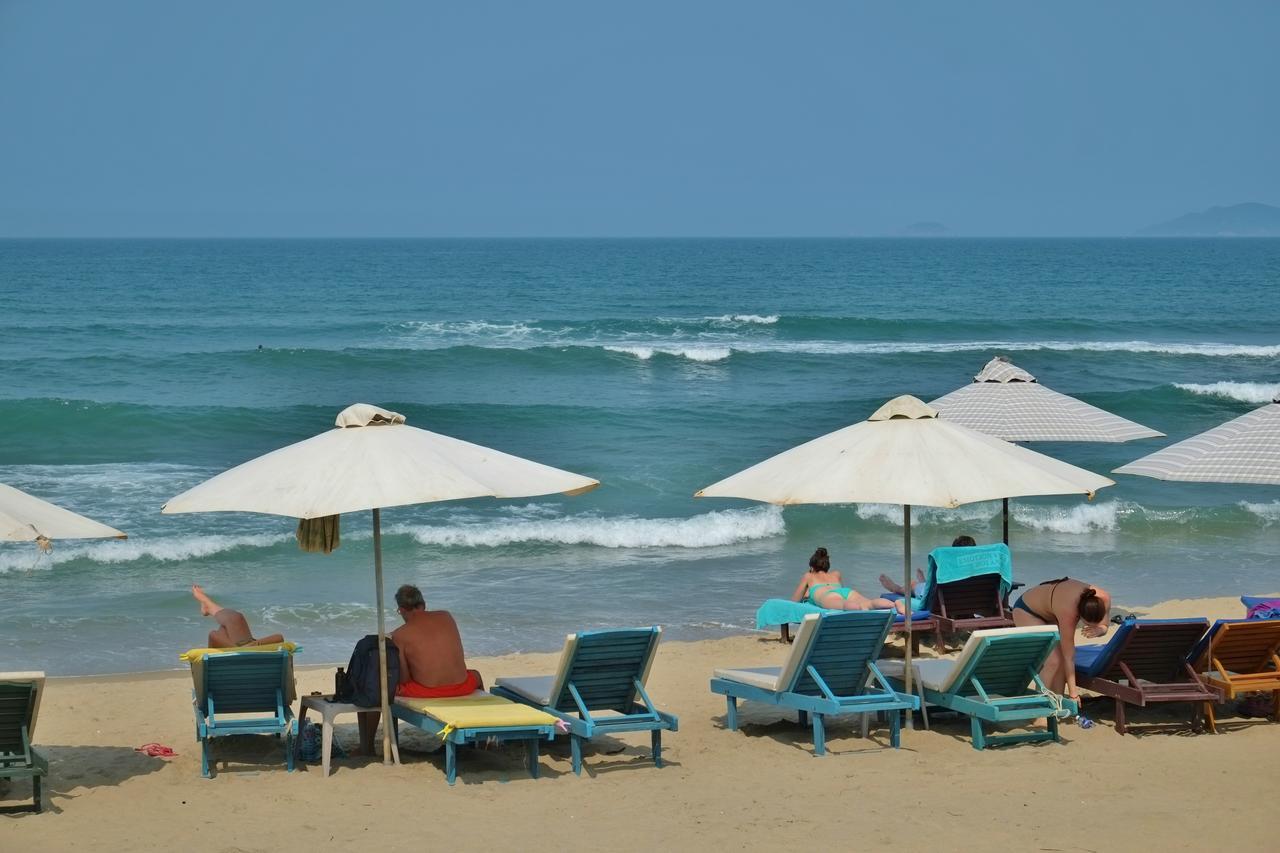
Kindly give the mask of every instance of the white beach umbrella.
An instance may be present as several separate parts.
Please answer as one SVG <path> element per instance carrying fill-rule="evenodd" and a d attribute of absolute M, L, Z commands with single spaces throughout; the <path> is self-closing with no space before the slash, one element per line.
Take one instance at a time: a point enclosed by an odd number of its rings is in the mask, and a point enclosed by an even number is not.
<path fill-rule="evenodd" d="M 127 539 L 125 533 L 35 497 L 8 485 L 0 484 L 0 541 L 33 541 L 45 543 L 51 540 L 66 539 L 110 538 Z"/>
<path fill-rule="evenodd" d="M 596 480 L 407 425 L 403 415 L 365 404 L 356 404 L 339 413 L 334 429 L 261 456 L 218 475 L 171 499 L 161 510 L 166 513 L 246 511 L 316 520 L 346 512 L 372 510 L 384 735 L 384 762 L 391 762 L 389 702 L 386 667 L 380 517 L 380 508 L 477 497 L 517 498 L 558 493 L 579 494 L 599 486 Z"/>
<path fill-rule="evenodd" d="M 1216 427 L 1117 468 L 1114 472 L 1177 481 L 1280 485 L 1280 395 L 1271 403 Z"/>
<path fill-rule="evenodd" d="M 1091 498 L 1097 490 L 1114 483 L 1107 478 L 948 421 L 915 397 L 901 396 L 886 403 L 868 419 L 820 437 L 775 456 L 695 493 L 700 497 L 739 497 L 781 505 L 810 504 L 886 503 L 902 505 L 904 525 L 904 589 L 911 589 L 911 506 L 951 507 L 1008 496 L 1082 494 Z M 907 620 L 906 687 L 911 690 L 910 620 Z"/>
<path fill-rule="evenodd" d="M 1049 441 L 1054 442 L 1096 442 L 1117 443 L 1146 438 L 1161 437 L 1162 433 L 1041 385 L 1035 376 L 1013 364 L 1004 356 L 996 356 L 989 361 L 971 382 L 929 403 L 947 420 L 1011 442 Z M 1008 495 L 1003 500 L 1003 539 L 1007 545 L 1009 539 Z"/>

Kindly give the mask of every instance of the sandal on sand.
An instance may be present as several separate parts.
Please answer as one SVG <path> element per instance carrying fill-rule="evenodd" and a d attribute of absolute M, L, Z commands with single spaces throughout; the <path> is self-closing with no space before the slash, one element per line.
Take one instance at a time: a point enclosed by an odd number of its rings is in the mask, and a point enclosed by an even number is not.
<path fill-rule="evenodd" d="M 156 757 L 169 758 L 176 757 L 177 753 L 171 748 L 157 743 L 149 743 L 135 749 L 136 752 L 141 752 L 150 757 Z"/>

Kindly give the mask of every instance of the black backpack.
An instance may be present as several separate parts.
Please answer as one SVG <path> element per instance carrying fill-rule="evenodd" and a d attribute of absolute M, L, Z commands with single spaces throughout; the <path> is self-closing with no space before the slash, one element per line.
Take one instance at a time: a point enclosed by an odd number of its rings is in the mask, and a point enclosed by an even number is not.
<path fill-rule="evenodd" d="M 342 692 L 335 697 L 338 701 L 347 702 L 363 707 L 372 707 L 381 705 L 377 635 L 370 634 L 357 642 L 347 668 Z M 385 637 L 386 648 L 389 696 L 393 697 L 399 681 L 399 661 L 398 650 L 390 637 Z"/>

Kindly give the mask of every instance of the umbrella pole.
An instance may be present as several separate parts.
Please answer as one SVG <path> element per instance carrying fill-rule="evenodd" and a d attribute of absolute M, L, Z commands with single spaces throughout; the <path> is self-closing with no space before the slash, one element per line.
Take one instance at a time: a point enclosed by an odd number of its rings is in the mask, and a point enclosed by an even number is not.
<path fill-rule="evenodd" d="M 1009 500 L 1006 496 L 1003 500 L 1003 543 L 1007 546 L 1009 543 Z"/>
<path fill-rule="evenodd" d="M 912 595 L 913 589 L 911 573 L 911 506 L 903 504 L 904 546 L 904 619 L 906 626 L 906 639 L 904 676 L 905 692 L 909 695 L 913 695 L 912 640 Z M 906 728 L 911 729 L 913 725 L 913 716 L 909 710 L 906 714 Z"/>
<path fill-rule="evenodd" d="M 384 599 L 380 523 L 380 509 L 373 508 L 373 531 L 376 589 L 381 710 L 383 723 L 383 756 L 384 764 L 399 763 L 398 750 L 393 744 L 391 734 L 393 723 L 389 706 L 388 673 L 385 637 Z"/>

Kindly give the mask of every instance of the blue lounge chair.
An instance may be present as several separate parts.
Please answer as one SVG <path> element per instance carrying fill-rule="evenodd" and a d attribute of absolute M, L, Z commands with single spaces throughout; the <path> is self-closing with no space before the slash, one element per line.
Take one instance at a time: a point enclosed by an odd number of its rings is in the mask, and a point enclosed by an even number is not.
<path fill-rule="evenodd" d="M 1049 740 L 1059 741 L 1058 718 L 1071 716 L 1079 711 L 1074 701 L 1049 692 L 1037 673 L 1059 642 L 1057 627 L 1035 626 L 979 630 L 972 634 L 957 659 L 920 660 L 913 663 L 914 677 L 918 679 L 927 703 L 970 716 L 973 747 L 980 750 L 990 746 Z M 1047 716 L 1047 731 L 998 736 L 986 735 L 983 722 L 995 724 L 1025 722 Z M 880 666 L 893 684 L 902 684 L 905 667 L 903 660 L 880 660 Z"/>
<path fill-rule="evenodd" d="M 649 730 L 655 766 L 663 767 L 661 737 L 663 730 L 678 730 L 678 718 L 656 708 L 644 689 L 663 629 L 656 627 L 585 632 L 568 635 L 555 676 L 498 677 L 492 693 L 542 710 L 564 721 L 571 735 L 572 765 L 575 774 L 580 774 L 582 766 L 582 743 L 598 734 Z"/>
<path fill-rule="evenodd" d="M 297 724 L 291 708 L 294 692 L 291 643 L 287 647 L 240 650 L 193 650 L 182 657 L 191 663 L 195 686 L 193 699 L 197 739 L 202 745 L 202 775 L 207 778 L 210 774 L 212 739 L 219 737 L 247 734 L 271 734 L 285 739 L 286 768 L 291 772 L 294 768 L 294 740 L 297 734 Z"/>
<path fill-rule="evenodd" d="M 1075 649 L 1074 661 L 1078 686 L 1111 697 L 1115 700 L 1116 732 L 1126 734 L 1125 704 L 1145 707 L 1157 703 L 1192 702 L 1191 727 L 1197 728 L 1204 703 L 1216 701 L 1220 694 L 1204 682 L 1187 660 L 1209 628 L 1207 619 L 1182 619 L 1148 620 L 1125 620 L 1105 645 L 1080 646 Z"/>
<path fill-rule="evenodd" d="M 0 673 L 0 779 L 17 778 L 30 778 L 32 782 L 32 806 L 20 808 L 38 813 L 42 811 L 41 781 L 48 768 L 46 759 L 32 747 L 32 739 L 46 677 L 43 672 Z M 8 810 L 18 810 L 17 806 Z"/>
<path fill-rule="evenodd" d="M 711 692 L 726 696 L 727 711 L 726 724 L 731 731 L 737 731 L 737 701 L 741 699 L 798 710 L 801 726 L 811 715 L 815 754 L 825 755 L 825 716 L 889 712 L 890 736 L 894 749 L 900 745 L 900 711 L 920 708 L 919 698 L 893 690 L 874 662 L 881 652 L 892 622 L 891 611 L 824 612 L 805 615 L 785 666 L 716 670 L 710 684 Z"/>

